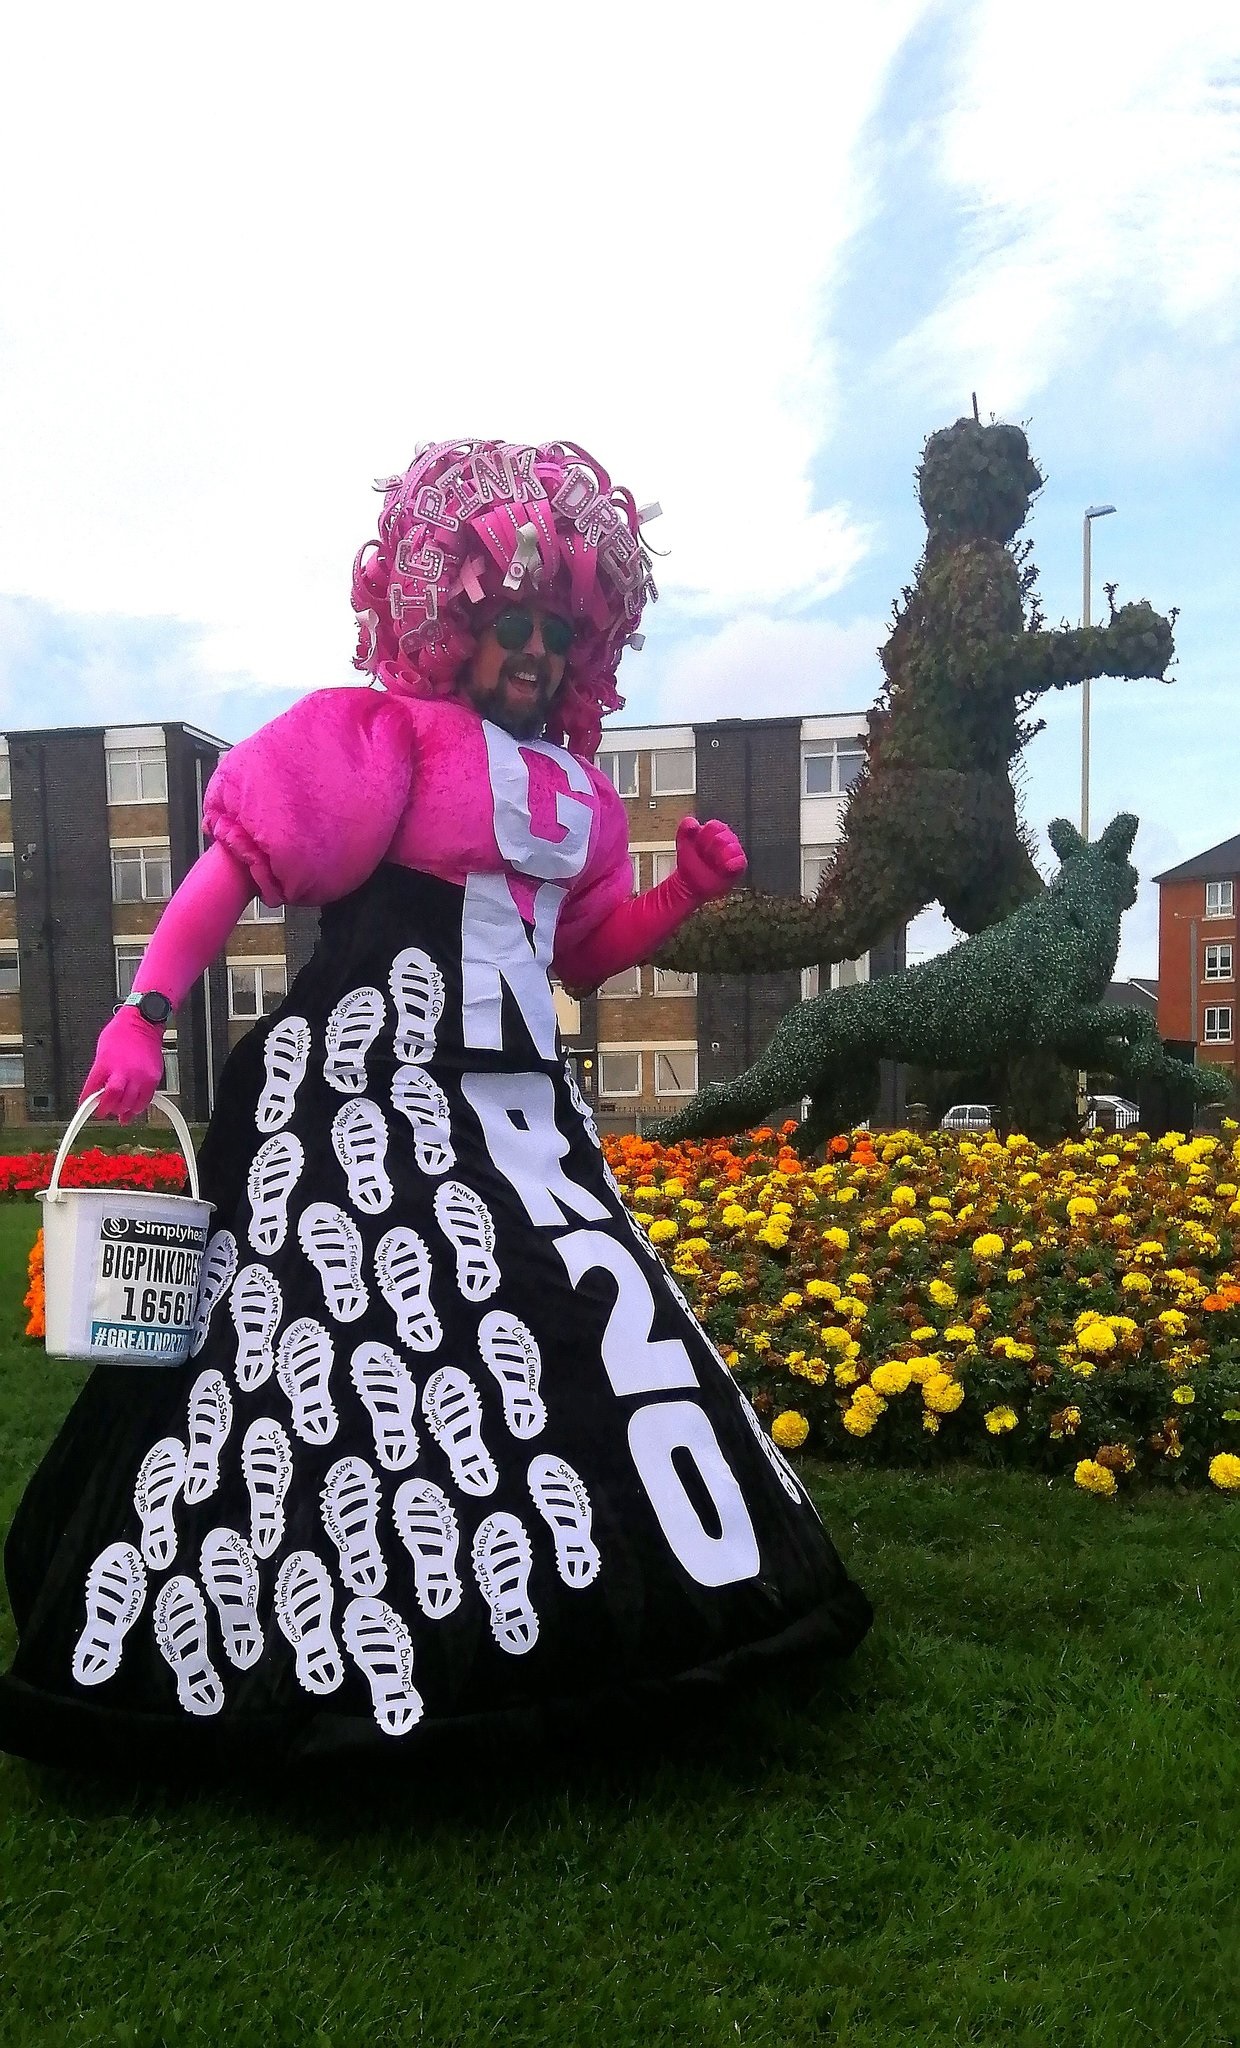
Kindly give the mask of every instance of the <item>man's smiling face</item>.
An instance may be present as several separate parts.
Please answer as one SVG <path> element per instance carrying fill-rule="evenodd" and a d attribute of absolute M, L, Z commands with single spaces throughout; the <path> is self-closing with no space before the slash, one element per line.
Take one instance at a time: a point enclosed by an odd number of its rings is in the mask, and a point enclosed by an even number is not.
<path fill-rule="evenodd" d="M 462 676 L 458 693 L 483 716 L 519 739 L 535 738 L 543 732 L 553 700 L 563 679 L 571 630 L 562 615 L 535 604 L 513 604 L 482 630 L 474 653 Z M 546 638 L 562 644 L 560 653 L 551 653 Z M 523 638 L 525 644 L 510 644 Z"/>

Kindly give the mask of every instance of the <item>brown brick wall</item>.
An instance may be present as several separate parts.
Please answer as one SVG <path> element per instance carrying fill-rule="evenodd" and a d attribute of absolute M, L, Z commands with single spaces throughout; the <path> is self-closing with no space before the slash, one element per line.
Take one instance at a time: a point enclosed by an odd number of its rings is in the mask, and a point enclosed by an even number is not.
<path fill-rule="evenodd" d="M 11 941 L 18 937 L 16 899 L 12 897 L 0 897 L 0 939 Z"/>
<path fill-rule="evenodd" d="M 107 839 L 162 841 L 169 839 L 169 804 L 152 803 L 109 804 L 107 808 Z M 172 764 L 169 762 L 169 786 L 172 793 Z"/>

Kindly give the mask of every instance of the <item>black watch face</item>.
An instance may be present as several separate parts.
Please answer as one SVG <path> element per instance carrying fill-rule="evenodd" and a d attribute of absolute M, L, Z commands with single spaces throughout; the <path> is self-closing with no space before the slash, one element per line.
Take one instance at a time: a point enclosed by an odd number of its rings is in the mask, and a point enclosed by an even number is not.
<path fill-rule="evenodd" d="M 167 1020 L 171 1012 L 171 1005 L 167 998 L 153 992 L 148 992 L 143 995 L 138 1007 L 139 1013 L 147 1021 L 155 1025 L 163 1025 Z"/>

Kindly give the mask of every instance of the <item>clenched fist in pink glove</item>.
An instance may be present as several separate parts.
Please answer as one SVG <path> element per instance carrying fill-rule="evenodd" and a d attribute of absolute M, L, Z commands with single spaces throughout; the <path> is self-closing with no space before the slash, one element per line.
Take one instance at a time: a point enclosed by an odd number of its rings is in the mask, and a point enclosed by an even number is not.
<path fill-rule="evenodd" d="M 135 1007 L 121 1009 L 102 1030 L 97 1041 L 95 1058 L 79 1100 L 101 1089 L 104 1094 L 94 1113 L 98 1117 L 116 1116 L 123 1124 L 145 1112 L 162 1081 L 164 1062 L 162 1031 L 139 1016 Z"/>
<path fill-rule="evenodd" d="M 736 834 L 723 821 L 711 820 L 703 823 L 691 815 L 680 821 L 676 835 L 677 870 L 697 904 L 723 898 L 736 886 L 747 868 L 747 858 Z"/>

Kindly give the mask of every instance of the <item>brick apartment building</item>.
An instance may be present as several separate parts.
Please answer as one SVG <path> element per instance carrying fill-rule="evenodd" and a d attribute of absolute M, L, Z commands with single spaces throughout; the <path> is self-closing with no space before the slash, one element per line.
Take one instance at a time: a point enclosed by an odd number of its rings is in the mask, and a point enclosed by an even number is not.
<path fill-rule="evenodd" d="M 14 731 L 0 737 L 0 1110 L 7 1122 L 60 1121 L 70 1114 L 92 1059 L 96 1036 L 117 1001 L 129 993 L 138 961 L 163 905 L 201 852 L 201 795 L 226 743 L 181 722 L 154 725 Z M 252 902 L 227 943 L 226 957 L 201 978 L 165 1033 L 165 1085 L 193 1121 L 205 1120 L 214 1098 L 215 1079 L 229 1048 L 257 1017 L 278 1006 L 292 973 L 313 949 L 317 912 L 271 910 Z"/>
<path fill-rule="evenodd" d="M 1236 1019 L 1237 897 L 1240 892 L 1240 839 L 1237 835 L 1155 877 L 1159 890 L 1158 1032 L 1164 1041 L 1174 1041 L 1199 1062 L 1224 1065 L 1236 1072 Z"/>
<path fill-rule="evenodd" d="M 626 802 L 636 888 L 645 889 L 663 880 L 674 865 L 675 831 L 682 816 L 719 817 L 736 829 L 749 856 L 749 880 L 755 888 L 786 895 L 815 893 L 823 866 L 841 832 L 844 798 L 864 763 L 865 714 L 835 714 L 805 718 L 731 719 L 693 725 L 607 726 L 598 760 Z M 738 1074 L 763 1050 L 782 1014 L 804 996 L 818 993 L 819 969 L 756 976 L 684 975 L 645 965 L 612 978 L 588 1003 L 562 1007 L 562 1027 L 570 1027 L 569 1050 L 605 1126 L 630 1128 L 643 1119 L 670 1113 L 701 1085 Z M 906 937 L 901 930 L 878 952 L 830 969 L 834 987 L 903 969 Z M 898 1073 L 885 1068 L 880 1117 L 894 1122 L 902 1112 Z"/>

